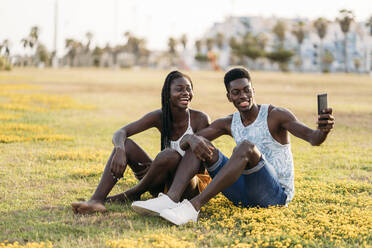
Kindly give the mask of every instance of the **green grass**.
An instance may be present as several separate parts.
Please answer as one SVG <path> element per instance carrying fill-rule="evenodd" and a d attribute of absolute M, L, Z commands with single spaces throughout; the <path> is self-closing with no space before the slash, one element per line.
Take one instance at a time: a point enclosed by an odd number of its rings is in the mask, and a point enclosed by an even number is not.
<path fill-rule="evenodd" d="M 372 79 L 366 76 L 346 75 L 320 75 L 253 72 L 253 81 L 258 103 L 269 103 L 290 109 L 302 121 L 314 129 L 316 118 L 316 93 L 327 92 L 329 105 L 333 107 L 336 120 L 335 129 L 321 147 L 314 147 L 292 136 L 292 150 L 295 161 L 295 181 L 296 193 L 294 199 L 287 208 L 253 209 L 243 209 L 232 206 L 221 194 L 202 209 L 199 222 L 180 227 L 173 226 L 159 218 L 139 216 L 131 210 L 129 205 L 108 204 L 109 213 L 78 217 L 71 212 L 70 203 L 80 198 L 89 199 L 94 190 L 112 148 L 111 139 L 114 132 L 123 125 L 135 120 L 150 111 L 160 107 L 160 92 L 167 71 L 102 70 L 86 69 L 57 70 L 16 69 L 0 73 L 0 248 L 18 242 L 20 246 L 43 247 L 42 242 L 50 241 L 54 247 L 147 247 L 342 247 L 372 247 Z M 195 96 L 191 107 L 208 113 L 212 120 L 234 112 L 234 108 L 226 99 L 222 72 L 190 72 L 194 85 Z M 154 128 L 133 137 L 154 159 L 160 148 L 159 134 Z M 129 169 L 112 193 L 121 192 L 137 183 Z M 222 137 L 214 142 L 226 155 L 230 155 L 235 143 L 228 137 Z M 150 198 L 149 193 L 142 198 Z"/>

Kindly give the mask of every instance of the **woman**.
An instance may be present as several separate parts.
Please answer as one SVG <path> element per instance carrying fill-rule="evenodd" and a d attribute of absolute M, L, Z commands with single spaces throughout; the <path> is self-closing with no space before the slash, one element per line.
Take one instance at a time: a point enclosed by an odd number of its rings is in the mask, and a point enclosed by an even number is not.
<path fill-rule="evenodd" d="M 120 129 L 114 134 L 113 139 L 114 148 L 107 163 L 100 181 L 92 197 L 88 201 L 71 203 L 74 213 L 83 213 L 106 212 L 104 201 L 121 201 L 119 202 L 131 201 L 140 199 L 141 194 L 148 191 L 155 196 L 160 192 L 166 191 L 167 187 L 171 184 L 174 174 L 179 162 L 184 154 L 184 152 L 179 146 L 179 142 L 185 134 L 195 133 L 209 125 L 209 117 L 204 113 L 194 110 L 188 108 L 193 96 L 193 86 L 190 77 L 178 71 L 173 71 L 166 76 L 162 91 L 162 108 L 149 113 L 144 116 L 140 119 L 125 126 Z M 151 128 L 156 127 L 161 133 L 161 151 L 153 161 L 144 150 L 132 140 L 127 138 L 131 136 Z M 138 180 L 142 180 L 135 187 L 121 194 L 106 199 L 107 196 L 117 182 L 123 176 L 127 163 Z M 194 196 L 200 192 L 210 180 L 203 175 L 192 179 L 183 197 L 189 198 Z M 204 174 L 204 168 L 200 170 Z"/>

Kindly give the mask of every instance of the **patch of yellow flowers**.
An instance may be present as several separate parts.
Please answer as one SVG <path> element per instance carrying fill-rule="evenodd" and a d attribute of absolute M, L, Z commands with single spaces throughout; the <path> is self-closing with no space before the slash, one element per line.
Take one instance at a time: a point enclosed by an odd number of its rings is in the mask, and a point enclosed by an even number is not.
<path fill-rule="evenodd" d="M 20 118 L 22 116 L 18 114 L 6 114 L 0 113 L 0 120 L 8 120 L 6 121 L 11 120 L 15 120 Z"/>
<path fill-rule="evenodd" d="M 35 242 L 30 242 L 23 245 L 22 245 L 17 242 L 11 243 L 7 243 L 9 242 L 5 241 L 1 243 L 0 244 L 0 248 L 51 248 L 53 247 L 52 243 L 48 241 L 46 242 L 37 243 Z"/>
<path fill-rule="evenodd" d="M 151 234 L 149 235 L 145 235 L 136 239 L 125 239 L 114 241 L 106 241 L 106 245 L 111 248 L 130 248 L 134 247 L 149 248 L 175 248 L 179 247 L 192 248 L 198 247 L 192 242 L 181 239 L 169 235 L 163 234 Z"/>
<path fill-rule="evenodd" d="M 314 180 L 310 182 L 305 180 L 299 175 L 296 186 L 297 192 L 293 201 L 286 207 L 254 208 L 243 208 L 235 206 L 221 194 L 216 197 L 203 207 L 199 215 L 200 219 L 197 224 L 189 224 L 185 226 L 193 231 L 194 236 L 182 239 L 162 234 L 155 234 L 144 236 L 146 238 L 113 240 L 107 241 L 106 245 L 113 248 L 126 247 L 202 247 L 206 246 L 243 248 L 248 247 L 293 247 L 297 248 L 304 247 L 372 247 L 372 186 L 366 183 L 335 181 L 328 183 Z M 130 176 L 126 174 L 125 181 Z"/>
<path fill-rule="evenodd" d="M 83 105 L 76 102 L 68 96 L 51 95 L 45 94 L 28 92 L 34 90 L 40 90 L 42 87 L 25 84 L 0 84 L 0 143 L 27 142 L 31 142 L 46 141 L 50 142 L 61 141 L 70 141 L 74 139 L 68 135 L 53 134 L 50 129 L 46 126 L 17 122 L 12 122 L 21 118 L 24 111 L 31 112 L 47 112 L 52 110 L 73 109 L 92 109 L 95 107 L 88 105 Z"/>
<path fill-rule="evenodd" d="M 40 87 L 31 85 L 23 84 L 0 84 L 1 89 L 0 92 L 0 98 L 7 99 L 0 102 L 0 109 L 7 110 L 18 111 L 41 112 L 47 112 L 50 110 L 75 109 L 80 109 L 84 110 L 89 109 L 94 109 L 95 107 L 91 105 L 86 105 L 80 104 L 75 101 L 69 96 L 55 95 L 39 93 L 33 93 L 27 91 L 33 90 L 40 89 Z M 19 90 L 26 91 L 28 92 L 15 92 L 13 91 L 21 91 Z"/>
<path fill-rule="evenodd" d="M 358 184 L 338 182 L 328 185 L 324 182 L 311 181 L 306 184 L 298 177 L 297 193 L 293 201 L 286 207 L 254 208 L 244 208 L 236 207 L 224 197 L 220 195 L 214 199 L 202 209 L 199 224 L 205 231 L 220 230 L 226 236 L 233 238 L 238 237 L 238 242 L 248 243 L 250 247 L 344 247 L 371 247 L 372 237 L 372 200 L 371 196 L 372 190 L 371 185 L 362 183 Z M 344 194 L 339 193 L 340 189 Z"/>
<path fill-rule="evenodd" d="M 107 151 L 87 150 L 82 149 L 80 150 L 60 151 L 47 154 L 49 160 L 70 160 L 75 161 L 79 160 L 86 161 L 104 161 L 108 158 L 109 154 L 107 154 Z"/>

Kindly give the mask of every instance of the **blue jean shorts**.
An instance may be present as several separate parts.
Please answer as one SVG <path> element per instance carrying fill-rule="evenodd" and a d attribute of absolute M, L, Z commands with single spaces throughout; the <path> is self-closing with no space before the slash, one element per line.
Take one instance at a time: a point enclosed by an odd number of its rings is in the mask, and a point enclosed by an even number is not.
<path fill-rule="evenodd" d="M 259 162 L 255 167 L 248 170 L 244 170 L 242 174 L 237 181 L 222 191 L 223 195 L 225 196 L 237 206 L 250 207 L 265 207 L 279 205 L 279 206 L 287 204 L 286 203 L 287 196 L 280 184 L 277 178 L 274 170 L 270 164 L 266 162 L 262 156 Z M 214 178 L 223 167 L 227 163 L 229 159 L 219 151 L 219 158 L 216 163 L 207 169 L 211 177 Z"/>

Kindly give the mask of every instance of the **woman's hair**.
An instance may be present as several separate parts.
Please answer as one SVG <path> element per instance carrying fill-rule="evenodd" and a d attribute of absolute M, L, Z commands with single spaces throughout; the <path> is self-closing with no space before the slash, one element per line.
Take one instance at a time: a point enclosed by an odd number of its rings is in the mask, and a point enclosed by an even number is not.
<path fill-rule="evenodd" d="M 162 116 L 161 139 L 161 150 L 166 149 L 164 148 L 169 147 L 172 133 L 172 125 L 173 119 L 170 106 L 170 86 L 173 80 L 184 77 L 185 78 L 190 82 L 192 87 L 193 87 L 193 85 L 190 77 L 189 76 L 178 71 L 171 71 L 167 76 L 164 83 L 162 90 L 161 98 L 162 104 Z"/>

